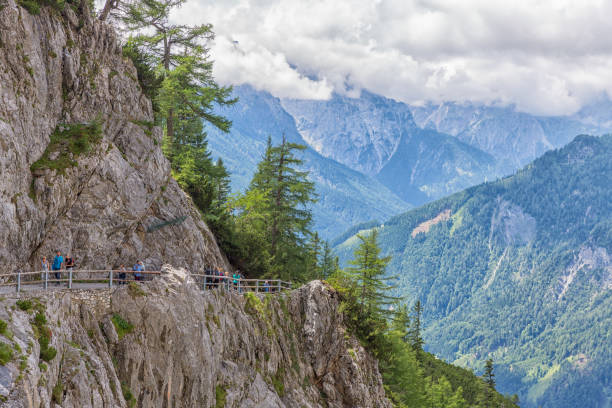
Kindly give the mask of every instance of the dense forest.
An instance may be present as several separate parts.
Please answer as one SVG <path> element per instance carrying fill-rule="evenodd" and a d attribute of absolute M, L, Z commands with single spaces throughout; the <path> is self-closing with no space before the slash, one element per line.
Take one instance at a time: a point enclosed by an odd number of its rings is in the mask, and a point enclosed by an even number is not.
<path fill-rule="evenodd" d="M 496 364 L 498 384 L 502 390 L 518 392 L 523 406 L 560 407 L 605 407 L 611 391 L 612 354 L 610 346 L 612 295 L 612 184 L 612 136 L 578 136 L 573 142 L 561 149 L 549 152 L 511 177 L 477 186 L 393 218 L 377 229 L 383 253 L 392 257 L 389 267 L 395 294 L 407 295 L 410 301 L 420 300 L 423 308 L 424 338 L 428 350 L 460 365 L 483 371 L 485 360 L 492 358 Z M 335 248 L 344 265 L 360 240 L 353 235 Z"/>

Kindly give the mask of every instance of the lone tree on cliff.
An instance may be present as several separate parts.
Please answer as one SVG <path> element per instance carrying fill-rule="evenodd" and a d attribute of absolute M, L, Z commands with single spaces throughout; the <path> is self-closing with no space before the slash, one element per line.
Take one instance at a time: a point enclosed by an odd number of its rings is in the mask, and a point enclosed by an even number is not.
<path fill-rule="evenodd" d="M 201 126 L 196 125 L 203 120 L 221 130 L 228 132 L 232 122 L 213 112 L 214 104 L 221 106 L 233 104 L 237 101 L 231 98 L 232 87 L 220 87 L 215 81 L 212 74 L 213 63 L 210 59 L 207 43 L 215 38 L 210 24 L 190 26 L 171 23 L 169 19 L 170 12 L 183 4 L 186 0 L 141 0 L 131 3 L 126 3 L 121 14 L 121 19 L 126 29 L 135 34 L 130 36 L 129 43 L 152 59 L 163 79 L 158 97 L 161 117 L 166 133 L 166 151 L 171 159 L 180 152 L 182 146 L 188 145 L 199 146 L 204 142 L 205 134 Z"/>
<path fill-rule="evenodd" d="M 222 162 L 214 163 L 209 153 L 206 138 L 205 123 L 228 133 L 232 122 L 214 112 L 215 106 L 226 106 L 237 102 L 231 97 L 232 87 L 218 86 L 212 74 L 213 62 L 210 58 L 207 44 L 215 38 L 210 24 L 191 26 L 172 23 L 169 18 L 171 11 L 183 5 L 186 0 L 107 0 L 98 18 L 104 20 L 111 14 L 129 36 L 124 47 L 124 54 L 132 59 L 138 71 L 138 79 L 144 93 L 152 99 L 156 122 L 165 130 L 162 148 L 171 163 L 173 176 L 184 190 L 188 192 L 220 240 L 222 245 L 231 238 L 230 216 L 226 204 L 229 191 L 229 175 Z"/>

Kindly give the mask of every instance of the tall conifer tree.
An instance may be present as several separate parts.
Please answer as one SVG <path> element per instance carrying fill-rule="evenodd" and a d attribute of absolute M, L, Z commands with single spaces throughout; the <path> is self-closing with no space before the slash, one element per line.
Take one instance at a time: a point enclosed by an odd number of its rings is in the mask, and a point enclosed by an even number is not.
<path fill-rule="evenodd" d="M 271 270 L 269 275 L 301 281 L 307 279 L 308 255 L 306 257 L 308 240 L 313 235 L 310 229 L 312 220 L 310 204 L 315 202 L 314 184 L 307 179 L 307 172 L 300 171 L 298 167 L 303 164 L 302 160 L 296 157 L 295 153 L 305 150 L 305 146 L 288 142 L 284 136 L 279 146 L 273 146 L 270 139 L 263 157 L 251 182 L 247 195 L 258 192 L 263 199 L 258 203 L 257 212 L 264 214 L 265 234 L 268 244 L 268 251 L 271 257 Z"/>
<path fill-rule="evenodd" d="M 348 268 L 348 272 L 354 276 L 358 283 L 358 301 L 366 310 L 371 315 L 382 316 L 386 316 L 391 314 L 389 307 L 399 299 L 386 294 L 394 287 L 386 283 L 395 277 L 386 277 L 386 268 L 391 258 L 389 257 L 380 257 L 380 248 L 377 241 L 378 234 L 376 229 L 367 236 L 357 235 L 361 242 L 359 246 L 355 251 L 354 258 L 350 263 L 351 267 Z"/>
<path fill-rule="evenodd" d="M 422 350 L 424 342 L 422 338 L 421 331 L 421 324 L 422 308 L 420 300 L 417 300 L 414 305 L 413 310 L 408 337 L 409 343 L 415 350 L 420 351 Z"/>

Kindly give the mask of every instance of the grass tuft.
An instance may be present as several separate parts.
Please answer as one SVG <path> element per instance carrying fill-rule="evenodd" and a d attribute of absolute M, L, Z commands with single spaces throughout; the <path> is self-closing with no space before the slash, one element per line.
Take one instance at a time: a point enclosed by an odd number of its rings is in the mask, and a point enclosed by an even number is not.
<path fill-rule="evenodd" d="M 134 408 L 137 402 L 137 401 L 128 385 L 124 382 L 122 382 L 121 385 L 122 393 L 126 402 L 127 403 L 129 408 Z"/>
<path fill-rule="evenodd" d="M 215 408 L 221 408 L 225 407 L 226 403 L 226 401 L 227 391 L 221 385 L 217 385 L 215 388 Z"/>
<path fill-rule="evenodd" d="M 8 344 L 0 342 L 0 365 L 4 366 L 7 363 L 13 359 L 13 351 L 11 347 Z"/>
<path fill-rule="evenodd" d="M 96 143 L 100 142 L 102 138 L 101 122 L 95 121 L 89 124 L 62 124 L 58 125 L 50 137 L 50 142 L 40 158 L 30 166 L 30 170 L 34 172 L 38 170 L 53 169 L 64 175 L 66 168 L 78 166 L 77 157 L 81 155 L 90 153 Z"/>
<path fill-rule="evenodd" d="M 144 296 L 146 296 L 146 292 L 142 289 L 138 283 L 134 282 L 130 282 L 128 285 L 128 292 L 132 298 Z"/>
<path fill-rule="evenodd" d="M 20 300 L 16 301 L 16 304 L 19 309 L 23 311 L 28 311 L 32 309 L 33 305 L 32 301 L 28 299 L 24 299 L 26 300 Z"/>
<path fill-rule="evenodd" d="M 111 320 L 115 328 L 118 335 L 119 341 L 127 334 L 132 333 L 134 326 L 130 323 L 121 317 L 119 314 L 116 313 L 112 315 Z"/>

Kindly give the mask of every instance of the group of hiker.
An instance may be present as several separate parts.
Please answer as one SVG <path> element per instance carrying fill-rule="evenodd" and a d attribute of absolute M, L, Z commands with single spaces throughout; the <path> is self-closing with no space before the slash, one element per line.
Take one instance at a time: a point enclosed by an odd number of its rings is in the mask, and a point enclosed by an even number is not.
<path fill-rule="evenodd" d="M 225 271 L 221 268 L 217 268 L 207 267 L 205 270 L 204 285 L 206 289 L 218 287 L 222 287 L 226 289 L 233 289 L 242 292 L 245 286 L 241 285 L 241 281 L 244 277 L 238 269 L 230 275 L 229 271 Z M 265 292 L 271 292 L 275 289 L 266 279 L 262 285 L 260 291 Z"/>
<path fill-rule="evenodd" d="M 230 275 L 229 271 L 225 271 L 221 268 L 206 267 L 204 281 L 206 289 L 218 287 L 222 287 L 228 290 L 233 289 L 242 292 L 245 285 L 241 285 L 241 281 L 244 277 L 238 269 Z M 65 258 L 59 250 L 58 250 L 50 263 L 45 255 L 42 257 L 41 266 L 43 280 L 48 279 L 48 275 L 50 271 L 54 274 L 56 285 L 60 284 L 62 271 L 69 271 L 74 269 L 76 265 L 76 260 L 68 253 Z M 131 269 L 134 281 L 142 281 L 144 278 L 144 273 L 146 269 L 143 261 L 138 259 Z M 125 264 L 121 264 L 118 269 L 112 271 L 118 284 L 125 284 L 128 280 L 128 270 Z M 272 286 L 267 279 L 258 287 L 258 291 L 265 292 L 273 292 L 277 290 L 276 286 Z"/>
<path fill-rule="evenodd" d="M 69 254 L 64 257 L 60 251 L 56 251 L 56 254 L 50 263 L 47 257 L 43 255 L 41 262 L 42 279 L 45 280 L 50 271 L 52 272 L 56 282 L 56 286 L 60 284 L 61 276 L 62 271 L 67 271 L 74 270 L 77 261 Z M 146 269 L 143 261 L 139 260 L 131 267 L 134 280 L 139 281 L 143 280 Z M 124 264 L 121 264 L 118 269 L 112 271 L 113 273 L 117 273 L 116 278 L 119 284 L 125 283 L 128 279 L 127 272 L 128 270 Z"/>
<path fill-rule="evenodd" d="M 43 279 L 45 279 L 45 275 L 49 273 L 49 270 L 52 270 L 54 275 L 55 279 L 58 280 L 57 284 L 59 285 L 59 280 L 61 279 L 61 270 L 72 270 L 76 266 L 75 259 L 69 254 L 64 258 L 59 250 L 53 258 L 51 265 L 45 256 L 42 257 L 41 265 L 41 269 L 43 273 Z"/>

